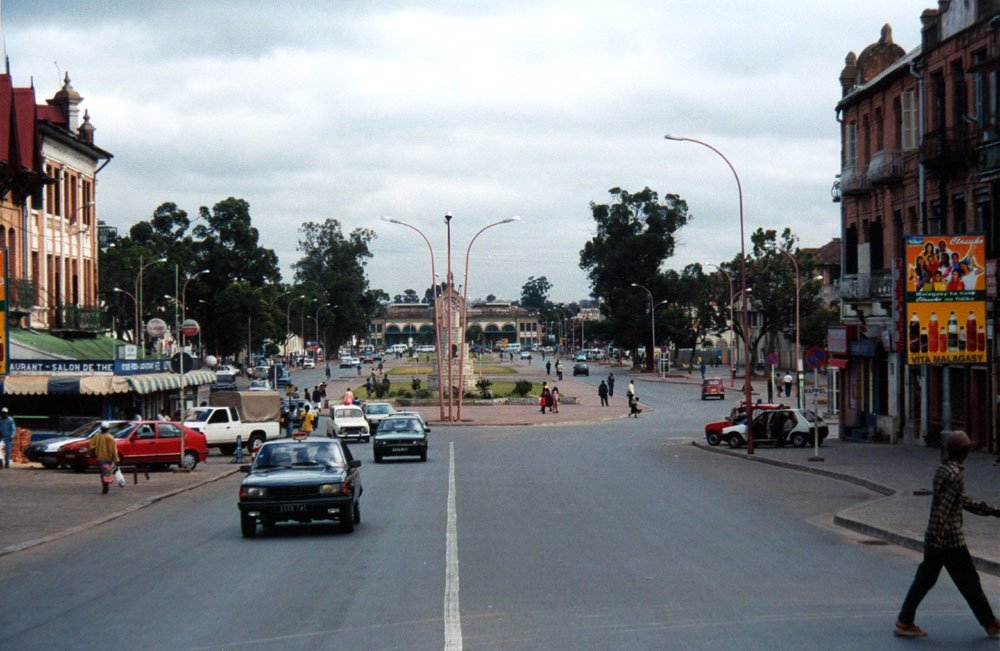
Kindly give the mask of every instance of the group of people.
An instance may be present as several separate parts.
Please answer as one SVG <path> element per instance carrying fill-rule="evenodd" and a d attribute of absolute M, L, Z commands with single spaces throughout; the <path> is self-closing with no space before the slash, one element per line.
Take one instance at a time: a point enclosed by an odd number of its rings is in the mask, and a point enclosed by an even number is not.
<path fill-rule="evenodd" d="M 558 380 L 563 380 L 563 373 L 564 369 L 561 360 L 557 359 L 554 366 L 555 370 Z M 551 360 L 547 360 L 545 365 L 546 375 L 550 375 L 553 367 Z"/>
<path fill-rule="evenodd" d="M 541 413 L 546 413 L 546 408 L 548 408 L 550 413 L 558 413 L 559 393 L 558 388 L 554 386 L 550 389 L 547 382 L 543 382 L 541 394 L 539 400 Z"/>
<path fill-rule="evenodd" d="M 909 266 L 909 286 L 919 292 L 936 291 L 955 291 L 974 290 L 978 280 L 985 270 L 971 253 L 971 246 L 963 258 L 958 252 L 948 250 L 943 239 L 936 246 L 930 242 L 926 243 L 922 254 L 917 255 L 912 265 Z"/>

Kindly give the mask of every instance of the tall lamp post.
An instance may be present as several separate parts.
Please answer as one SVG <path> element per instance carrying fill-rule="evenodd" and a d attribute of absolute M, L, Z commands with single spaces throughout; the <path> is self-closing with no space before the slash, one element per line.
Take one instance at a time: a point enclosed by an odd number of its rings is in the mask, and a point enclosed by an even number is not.
<path fill-rule="evenodd" d="M 738 175 L 734 167 L 727 157 L 719 150 L 713 146 L 701 140 L 667 134 L 664 139 L 681 142 L 691 142 L 706 147 L 722 158 L 733 174 L 738 188 L 741 250 L 741 277 L 742 289 L 745 293 L 747 286 L 744 222 L 742 186 Z M 754 455 L 754 442 L 751 425 L 752 419 L 752 414 L 751 355 L 749 336 L 749 313 L 748 302 L 745 295 L 743 307 L 743 334 L 745 350 L 746 372 L 744 392 L 745 394 L 747 433 L 747 454 Z"/>
<path fill-rule="evenodd" d="M 460 349 L 459 382 L 459 392 L 457 414 L 457 420 L 461 421 L 461 413 L 463 401 L 464 387 L 465 335 L 467 324 L 467 302 L 469 271 L 469 259 L 472 246 L 478 237 L 485 231 L 491 228 L 520 220 L 520 216 L 512 216 L 482 227 L 471 239 L 467 248 L 465 260 L 465 269 L 463 283 L 463 296 L 462 309 Z"/>
<path fill-rule="evenodd" d="M 288 344 L 290 328 L 290 310 L 292 305 L 296 300 L 305 299 L 306 295 L 298 295 L 290 300 L 286 308 L 286 329 L 283 354 L 285 359 L 285 363 L 288 364 Z"/>
<path fill-rule="evenodd" d="M 788 258 L 792 263 L 794 271 L 796 288 L 795 297 L 795 356 L 796 378 L 797 408 L 801 409 L 805 406 L 802 393 L 804 386 L 803 361 L 801 353 L 800 340 L 800 295 L 801 289 L 809 280 L 822 279 L 821 275 L 803 282 L 800 277 L 799 273 L 799 269 L 796 258 L 790 253 L 782 249 L 775 249 Z"/>
<path fill-rule="evenodd" d="M 143 359 L 145 357 L 144 336 L 144 328 L 141 321 L 143 308 L 143 277 L 145 269 L 155 264 L 167 262 L 167 257 L 162 257 L 148 263 L 142 264 L 143 259 L 140 255 L 140 267 L 137 275 L 135 295 L 137 298 L 137 305 L 136 326 L 139 331 L 140 354 Z"/>
<path fill-rule="evenodd" d="M 731 275 L 720 266 L 712 264 L 715 268 L 726 276 L 729 292 L 729 309 L 730 315 L 729 319 L 730 323 L 729 331 L 729 347 L 728 354 L 730 365 L 731 382 L 730 385 L 731 388 L 735 386 L 734 342 L 734 315 L 733 292 L 733 288 Z"/>
<path fill-rule="evenodd" d="M 650 350 L 651 358 L 654 363 L 654 372 L 656 371 L 655 367 L 656 363 L 655 351 L 656 347 L 655 326 L 655 302 L 651 291 L 646 287 L 637 283 L 631 283 L 632 287 L 640 288 L 647 292 L 649 298 L 650 304 L 651 327 L 652 335 L 652 346 Z"/>
<path fill-rule="evenodd" d="M 439 376 L 442 372 L 442 364 L 440 338 L 440 331 L 441 321 L 438 309 L 437 290 L 437 275 L 435 271 L 435 265 L 433 249 L 426 235 L 419 229 L 407 223 L 394 218 L 384 216 L 380 218 L 386 222 L 404 226 L 416 232 L 426 242 L 430 254 L 432 279 L 432 290 L 435 327 L 435 346 Z M 444 421 L 443 377 L 438 377 L 439 406 L 439 420 Z"/>
<path fill-rule="evenodd" d="M 136 297 L 133 293 L 129 292 L 118 287 L 113 287 L 112 290 L 113 292 L 122 294 L 129 297 L 133 302 L 134 311 L 134 315 L 138 315 L 138 301 Z M 138 331 L 139 325 L 136 320 L 135 326 L 136 330 L 135 334 L 135 338 L 133 341 L 134 344 L 139 335 Z"/>
<path fill-rule="evenodd" d="M 332 307 L 330 303 L 327 302 L 317 307 L 314 319 L 315 323 L 316 332 L 315 337 L 317 344 L 317 349 L 319 346 L 319 340 L 320 342 L 319 333 L 319 313 L 323 308 Z"/>

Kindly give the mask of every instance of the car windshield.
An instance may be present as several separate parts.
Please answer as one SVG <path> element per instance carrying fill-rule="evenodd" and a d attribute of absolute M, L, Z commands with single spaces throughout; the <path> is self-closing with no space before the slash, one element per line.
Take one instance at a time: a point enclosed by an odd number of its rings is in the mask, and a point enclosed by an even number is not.
<path fill-rule="evenodd" d="M 371 415 L 376 415 L 387 414 L 391 413 L 391 409 L 389 405 L 385 404 L 377 404 L 375 405 L 370 405 L 366 407 L 366 412 Z"/>
<path fill-rule="evenodd" d="M 361 410 L 356 408 L 345 408 L 341 409 L 335 409 L 334 419 L 349 418 L 362 418 L 363 416 Z"/>
<path fill-rule="evenodd" d="M 383 421 L 378 428 L 378 433 L 393 432 L 422 432 L 423 428 L 416 419 L 408 418 L 391 418 Z"/>
<path fill-rule="evenodd" d="M 101 421 L 90 421 L 66 434 L 64 436 L 75 438 L 86 437 L 98 428 Z"/>
<path fill-rule="evenodd" d="M 109 433 L 116 439 L 123 439 L 128 437 L 136 428 L 140 423 L 136 421 L 131 421 L 122 423 L 111 426 Z"/>
<path fill-rule="evenodd" d="M 253 465 L 253 469 L 258 470 L 273 468 L 308 468 L 345 467 L 347 464 L 341 449 L 336 443 L 317 441 L 291 441 L 264 445 L 258 453 Z"/>
<path fill-rule="evenodd" d="M 217 374 L 216 379 L 216 383 L 225 384 L 231 383 L 235 383 L 236 379 L 235 375 L 231 374 Z"/>

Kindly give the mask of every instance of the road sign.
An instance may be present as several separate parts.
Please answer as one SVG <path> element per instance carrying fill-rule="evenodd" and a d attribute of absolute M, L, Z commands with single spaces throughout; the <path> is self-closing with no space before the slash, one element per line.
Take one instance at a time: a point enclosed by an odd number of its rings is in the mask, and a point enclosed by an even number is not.
<path fill-rule="evenodd" d="M 200 326 L 197 321 L 191 319 L 187 319 L 180 324 L 181 331 L 185 337 L 191 338 L 198 335 L 200 330 Z"/>
<path fill-rule="evenodd" d="M 176 353 L 171 357 L 170 364 L 171 370 L 176 373 L 186 372 L 192 370 L 193 362 L 191 355 L 184 353 Z"/>
<path fill-rule="evenodd" d="M 812 369 L 816 369 L 820 368 L 826 364 L 828 357 L 827 351 L 823 348 L 819 346 L 812 346 L 805 351 L 805 361 L 807 366 Z"/>
<path fill-rule="evenodd" d="M 150 337 L 155 339 L 163 337 L 167 331 L 167 324 L 162 319 L 154 318 L 148 321 L 146 325 L 146 330 Z"/>
<path fill-rule="evenodd" d="M 778 364 L 779 358 L 778 353 L 772 352 L 766 356 L 765 360 L 767 364 L 773 366 Z"/>

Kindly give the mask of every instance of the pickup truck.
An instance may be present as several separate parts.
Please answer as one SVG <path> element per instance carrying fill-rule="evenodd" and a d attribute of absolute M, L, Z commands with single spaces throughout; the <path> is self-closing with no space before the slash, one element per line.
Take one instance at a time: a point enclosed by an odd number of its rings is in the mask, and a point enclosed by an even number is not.
<path fill-rule="evenodd" d="M 251 450 L 257 445 L 280 436 L 279 420 L 281 405 L 281 395 L 273 391 L 258 391 L 250 392 L 228 391 L 211 393 L 209 405 L 187 410 L 184 425 L 205 434 L 207 446 L 218 448 L 225 455 L 234 454 L 238 439 Z"/>

